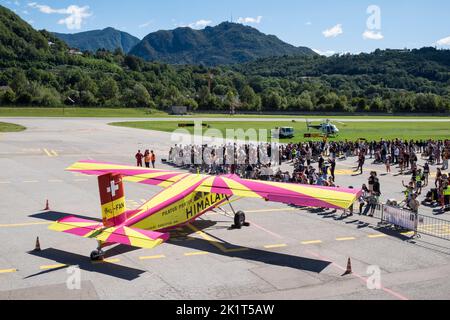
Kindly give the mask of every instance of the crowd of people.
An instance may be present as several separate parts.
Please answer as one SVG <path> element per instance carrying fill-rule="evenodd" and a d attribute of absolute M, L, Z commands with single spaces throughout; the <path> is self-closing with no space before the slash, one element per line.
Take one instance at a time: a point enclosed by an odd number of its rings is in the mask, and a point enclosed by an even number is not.
<path fill-rule="evenodd" d="M 430 185 L 431 166 L 438 166 L 433 188 L 427 193 L 422 204 L 446 207 L 450 207 L 450 177 L 443 172 L 448 169 L 448 162 L 450 158 L 450 140 L 405 141 L 400 139 L 372 141 L 361 140 L 353 141 L 314 141 L 284 144 L 256 143 L 241 144 L 231 143 L 218 146 L 198 145 L 175 145 L 170 149 L 168 162 L 181 168 L 187 169 L 194 173 L 203 173 L 212 175 L 235 174 L 242 178 L 259 180 L 336 187 L 336 162 L 352 157 L 356 159 L 354 176 L 363 175 L 366 161 L 386 167 L 386 173 L 410 177 L 409 181 L 403 181 L 405 197 L 400 204 L 417 212 L 420 205 L 418 198 L 426 187 Z M 363 192 L 359 200 L 359 214 L 373 215 L 380 201 L 381 191 L 380 180 L 376 171 L 372 171 L 368 180 L 362 187 Z M 153 151 L 146 150 L 144 154 L 139 151 L 136 155 L 138 166 L 143 166 L 143 160 L 146 167 L 155 167 L 156 156 Z M 393 173 L 394 168 L 398 168 L 398 172 Z M 349 214 L 353 214 L 352 207 Z"/>
<path fill-rule="evenodd" d="M 153 150 L 145 150 L 144 154 L 140 151 L 142 150 L 138 150 L 137 155 L 136 153 L 135 158 L 137 163 L 137 167 L 143 167 L 143 163 L 145 163 L 145 167 L 149 169 L 151 164 L 153 169 L 155 168 L 156 159 L 156 156 Z"/>

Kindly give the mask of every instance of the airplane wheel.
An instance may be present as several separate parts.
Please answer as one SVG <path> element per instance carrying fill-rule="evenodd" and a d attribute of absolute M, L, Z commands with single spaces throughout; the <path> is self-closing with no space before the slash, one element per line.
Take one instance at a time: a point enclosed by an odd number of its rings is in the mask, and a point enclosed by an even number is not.
<path fill-rule="evenodd" d="M 91 261 L 101 261 L 103 258 L 104 254 L 103 252 L 98 250 L 95 250 L 91 252 L 90 257 Z"/>
<path fill-rule="evenodd" d="M 234 219 L 234 227 L 238 229 L 240 229 L 244 226 L 246 225 L 246 217 L 244 212 L 242 211 L 240 211 L 236 213 Z"/>

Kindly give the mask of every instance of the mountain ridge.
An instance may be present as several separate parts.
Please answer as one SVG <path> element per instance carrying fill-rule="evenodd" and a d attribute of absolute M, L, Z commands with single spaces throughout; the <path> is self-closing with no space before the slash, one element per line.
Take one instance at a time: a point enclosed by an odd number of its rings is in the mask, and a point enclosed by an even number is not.
<path fill-rule="evenodd" d="M 160 30 L 149 34 L 131 50 L 130 54 L 140 57 L 148 61 L 159 61 L 171 64 L 189 64 L 213 66 L 233 64 L 252 61 L 263 57 L 290 55 L 317 55 L 314 51 L 306 47 L 296 47 L 281 40 L 273 35 L 267 35 L 254 28 L 240 24 L 224 22 L 219 25 L 198 30 L 187 27 L 181 27 L 171 30 Z"/>
<path fill-rule="evenodd" d="M 128 33 L 111 27 L 106 28 L 97 30 L 93 30 L 77 33 L 70 34 L 60 33 L 53 33 L 56 37 L 65 42 L 71 47 L 79 49 L 82 51 L 90 51 L 94 52 L 100 49 L 105 49 L 109 51 L 113 51 L 120 48 L 123 52 L 128 53 L 134 46 L 140 42 L 140 39 Z"/>

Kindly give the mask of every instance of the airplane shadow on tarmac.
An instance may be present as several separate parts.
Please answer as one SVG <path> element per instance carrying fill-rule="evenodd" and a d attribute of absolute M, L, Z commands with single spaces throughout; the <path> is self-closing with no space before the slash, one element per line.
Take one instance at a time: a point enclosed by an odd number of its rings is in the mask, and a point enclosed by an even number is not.
<path fill-rule="evenodd" d="M 171 239 L 164 246 L 172 245 L 207 252 L 232 258 L 238 258 L 278 266 L 291 268 L 309 272 L 320 273 L 329 266 L 331 262 L 262 250 L 253 248 L 238 246 L 232 244 L 224 241 L 208 233 L 208 236 L 214 240 L 208 241 L 203 239 L 191 237 L 194 231 L 187 227 L 171 231 Z M 29 254 L 47 259 L 63 265 L 62 267 L 44 271 L 28 276 L 27 278 L 34 277 L 66 268 L 70 266 L 77 266 L 82 270 L 99 273 L 126 280 L 131 281 L 137 278 L 146 271 L 128 267 L 121 266 L 113 263 L 92 263 L 88 257 L 52 248 L 49 248 L 38 252 L 32 251 Z M 30 217 L 49 221 L 56 221 L 62 218 L 70 215 L 85 219 L 100 220 L 89 217 L 73 215 L 65 213 L 52 211 L 39 213 L 30 216 Z M 230 221 L 222 221 L 198 220 L 191 224 L 197 229 L 206 233 L 205 229 L 213 230 L 228 229 L 228 227 L 216 225 L 221 222 L 228 223 Z M 138 248 L 123 245 L 119 245 L 105 251 L 105 258 L 109 258 L 129 252 L 139 250 Z M 249 232 L 244 228 L 233 232 Z"/>
<path fill-rule="evenodd" d="M 207 233 L 208 237 L 215 239 L 209 241 L 197 238 L 191 238 L 190 235 L 195 232 L 187 227 L 182 230 L 186 233 L 186 241 L 169 241 L 169 244 L 185 248 L 208 252 L 232 258 L 238 258 L 267 264 L 271 265 L 291 268 L 309 272 L 320 273 L 329 266 L 331 262 L 286 254 L 239 246 L 226 242 L 205 231 L 205 229 L 213 229 L 217 224 L 217 222 L 208 220 L 198 220 L 191 224 L 197 229 Z M 240 230 L 234 230 L 234 232 L 249 232 L 244 228 Z M 226 227 L 217 227 L 217 229 L 229 229 Z"/>
<path fill-rule="evenodd" d="M 80 270 L 98 273 L 125 280 L 131 281 L 139 278 L 141 274 L 145 273 L 147 271 L 110 263 L 92 263 L 89 257 L 76 254 L 52 248 L 49 248 L 44 250 L 36 252 L 29 252 L 31 255 L 51 260 L 64 265 L 59 268 L 43 271 L 29 276 L 26 278 L 30 278 L 53 272 L 59 270 L 67 268 L 70 266 L 78 266 Z"/>

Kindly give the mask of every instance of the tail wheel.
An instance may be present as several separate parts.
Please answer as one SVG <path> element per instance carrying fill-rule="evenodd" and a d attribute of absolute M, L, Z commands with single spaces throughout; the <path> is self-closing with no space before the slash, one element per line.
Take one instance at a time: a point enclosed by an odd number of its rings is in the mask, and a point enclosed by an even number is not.
<path fill-rule="evenodd" d="M 91 261 L 99 261 L 103 260 L 104 256 L 104 252 L 100 250 L 95 250 L 91 252 L 90 257 Z"/>

